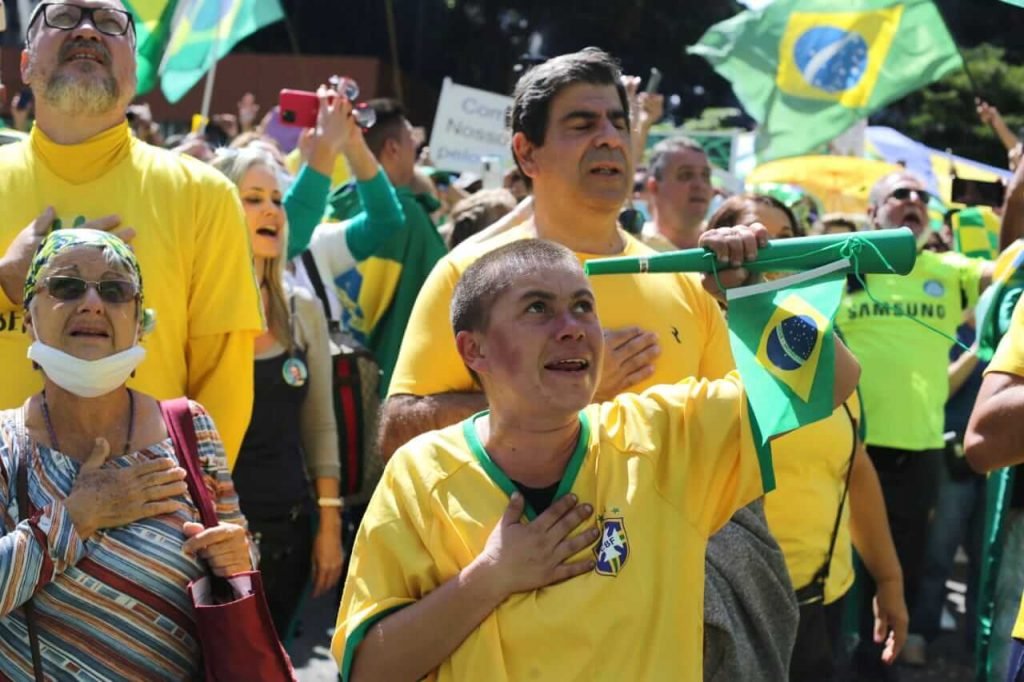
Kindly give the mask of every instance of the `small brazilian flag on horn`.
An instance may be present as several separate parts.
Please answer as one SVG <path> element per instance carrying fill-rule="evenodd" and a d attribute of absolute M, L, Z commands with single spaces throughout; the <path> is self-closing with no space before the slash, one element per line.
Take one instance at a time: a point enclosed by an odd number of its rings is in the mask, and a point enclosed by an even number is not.
<path fill-rule="evenodd" d="M 832 323 L 842 296 L 845 280 L 842 270 L 850 265 L 846 259 L 813 270 L 765 283 L 728 290 L 728 317 L 731 347 L 746 391 L 751 413 L 761 438 L 760 447 L 764 447 L 771 437 L 827 417 L 833 410 L 834 362 L 835 350 Z"/>

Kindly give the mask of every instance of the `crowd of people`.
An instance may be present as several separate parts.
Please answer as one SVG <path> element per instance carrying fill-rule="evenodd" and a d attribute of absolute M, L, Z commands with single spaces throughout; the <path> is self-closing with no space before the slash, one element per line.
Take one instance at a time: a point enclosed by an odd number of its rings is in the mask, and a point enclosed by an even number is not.
<path fill-rule="evenodd" d="M 499 188 L 433 167 L 422 136 L 396 100 L 370 100 L 377 121 L 363 130 L 334 84 L 321 86 L 315 126 L 296 134 L 292 150 L 261 123 L 251 94 L 205 131 L 170 137 L 135 98 L 137 38 L 131 16 L 117 0 L 40 3 L 28 25 L 20 73 L 34 97 L 11 108 L 27 139 L 0 148 L 0 353 L 6 372 L 0 387 L 0 675 L 12 679 L 193 679 L 202 672 L 202 654 L 185 585 L 209 572 L 222 577 L 259 568 L 275 632 L 289 645 L 307 595 L 334 595 L 339 609 L 331 647 L 343 679 L 617 679 L 793 682 L 899 679 L 899 662 L 922 666 L 940 629 L 946 585 L 959 546 L 970 556 L 965 632 L 987 680 L 1024 680 L 1024 527 L 1022 483 L 1009 482 L 1009 511 L 982 544 L 988 472 L 1024 462 L 1019 416 L 1024 409 L 1024 311 L 1004 294 L 998 335 L 1007 334 L 989 365 L 979 358 L 973 312 L 987 287 L 1024 288 L 996 262 L 956 253 L 949 226 L 933 230 L 925 182 L 904 169 L 874 183 L 865 215 L 827 214 L 803 188 L 773 186 L 731 196 L 713 185 L 711 162 L 699 142 L 677 135 L 646 145 L 664 103 L 621 72 L 614 57 L 594 47 L 549 59 L 522 74 L 508 116 L 514 164 Z M 744 388 L 730 349 L 725 291 L 761 279 L 742 266 L 772 239 L 909 227 L 919 247 L 911 273 L 849 279 L 836 320 L 832 413 L 773 439 L 771 462 L 758 458 Z M 680 272 L 586 278 L 581 265 L 591 259 L 697 247 L 710 250 L 724 267 L 713 279 Z M 219 525 L 204 528 L 160 404 L 187 395 L 205 482 L 215 499 Z M 1024 167 L 1016 166 L 1002 208 L 998 250 L 1012 256 L 1024 237 Z M 992 106 L 978 109 L 1019 159 L 1019 144 Z"/>

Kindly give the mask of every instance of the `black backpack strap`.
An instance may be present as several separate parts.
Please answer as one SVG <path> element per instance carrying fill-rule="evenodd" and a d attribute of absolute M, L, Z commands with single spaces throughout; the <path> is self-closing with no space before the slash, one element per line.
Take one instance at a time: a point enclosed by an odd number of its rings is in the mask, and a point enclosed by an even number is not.
<path fill-rule="evenodd" d="M 324 310 L 325 317 L 328 322 L 328 326 L 333 329 L 332 325 L 337 325 L 336 321 L 332 319 L 332 314 L 326 289 L 315 260 L 311 250 L 307 249 L 301 253 L 301 259 L 314 290 L 314 292 L 320 301 Z"/>
<path fill-rule="evenodd" d="M 812 579 L 812 583 L 816 582 L 825 583 L 829 575 L 831 562 L 844 509 L 849 490 L 849 485 L 859 440 L 857 422 L 845 401 L 843 407 L 850 421 L 852 432 L 852 443 L 851 452 L 848 459 L 848 463 L 844 486 L 837 513 L 825 562 Z"/>

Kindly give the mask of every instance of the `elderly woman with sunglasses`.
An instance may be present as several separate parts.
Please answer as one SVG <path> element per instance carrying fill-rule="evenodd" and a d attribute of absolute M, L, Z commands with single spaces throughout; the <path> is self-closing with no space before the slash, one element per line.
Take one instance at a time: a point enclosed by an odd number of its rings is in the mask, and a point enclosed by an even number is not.
<path fill-rule="evenodd" d="M 128 388 L 126 383 L 146 354 L 140 340 L 153 315 L 144 309 L 140 268 L 134 255 L 118 237 L 91 229 L 61 229 L 48 235 L 32 262 L 24 290 L 25 324 L 32 341 L 28 357 L 43 373 L 44 388 L 20 407 L 0 412 L 0 506 L 5 526 L 0 541 L 0 676 L 9 679 L 53 678 L 126 679 L 193 679 L 200 671 L 200 651 L 185 585 L 210 571 L 223 576 L 253 569 L 246 532 L 225 462 L 223 445 L 206 411 L 191 403 L 205 483 L 214 492 L 220 525 L 206 529 L 201 525 L 156 399 Z M 41 658 L 36 664 L 29 633 L 36 631 Z M 19 508 L 19 489 L 27 492 L 28 508 Z"/>

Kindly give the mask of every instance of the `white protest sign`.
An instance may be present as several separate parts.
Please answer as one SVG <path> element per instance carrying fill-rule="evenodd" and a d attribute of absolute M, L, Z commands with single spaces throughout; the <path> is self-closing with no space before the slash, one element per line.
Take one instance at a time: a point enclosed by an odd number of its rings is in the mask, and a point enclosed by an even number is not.
<path fill-rule="evenodd" d="M 510 97 L 457 84 L 445 77 L 429 142 L 431 157 L 435 166 L 439 169 L 480 173 L 485 157 L 496 157 L 503 169 L 513 164 L 510 147 L 510 134 L 505 125 L 506 111 L 513 105 Z"/>

